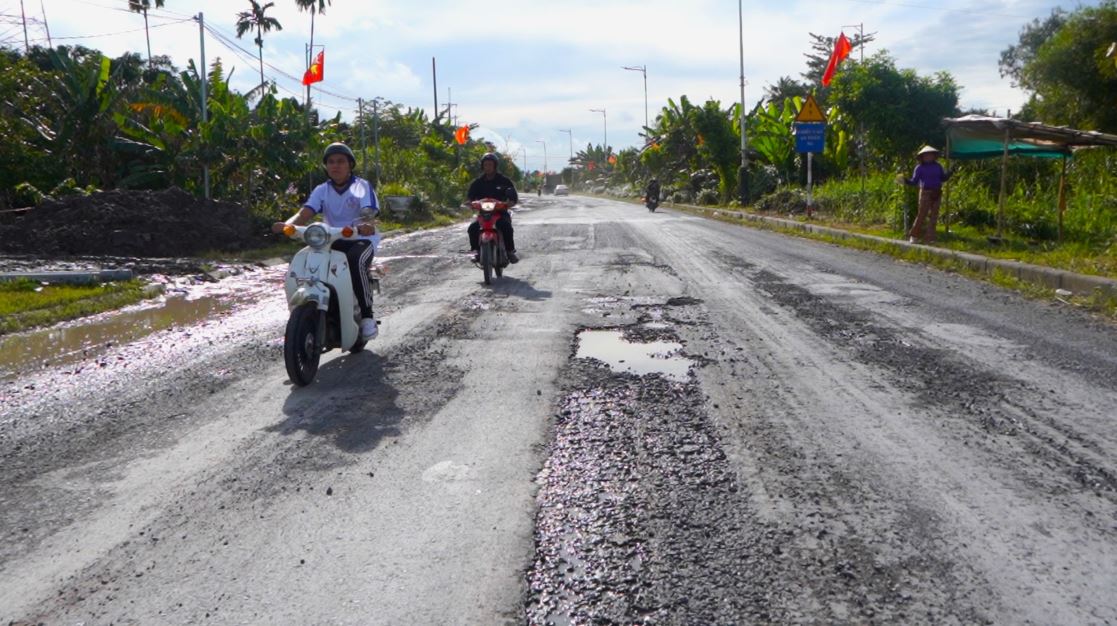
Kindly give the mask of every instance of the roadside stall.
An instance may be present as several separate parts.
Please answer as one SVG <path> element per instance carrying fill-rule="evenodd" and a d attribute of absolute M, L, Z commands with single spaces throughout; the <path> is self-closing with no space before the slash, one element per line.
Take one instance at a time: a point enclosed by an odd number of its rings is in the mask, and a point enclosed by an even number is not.
<path fill-rule="evenodd" d="M 1117 146 L 1117 135 L 1003 118 L 970 115 L 958 118 L 947 118 L 943 120 L 947 132 L 946 157 L 950 159 L 969 160 L 996 158 L 1002 159 L 997 219 L 997 238 L 1003 237 L 1008 156 L 1015 155 L 1036 158 L 1062 158 L 1058 202 L 1058 229 L 1059 241 L 1063 240 L 1063 223 L 1066 206 L 1066 181 L 1068 160 L 1079 149 L 1106 146 Z M 947 229 L 949 227 L 948 197 L 944 202 Z"/>

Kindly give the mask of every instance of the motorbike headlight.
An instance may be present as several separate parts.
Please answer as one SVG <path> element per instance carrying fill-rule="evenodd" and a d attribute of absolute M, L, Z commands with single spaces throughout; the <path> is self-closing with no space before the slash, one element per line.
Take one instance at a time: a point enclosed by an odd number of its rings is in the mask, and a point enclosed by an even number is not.
<path fill-rule="evenodd" d="M 320 248 L 325 246 L 329 240 L 329 235 L 325 227 L 319 224 L 308 226 L 304 233 L 304 239 L 307 244 L 314 248 Z"/>

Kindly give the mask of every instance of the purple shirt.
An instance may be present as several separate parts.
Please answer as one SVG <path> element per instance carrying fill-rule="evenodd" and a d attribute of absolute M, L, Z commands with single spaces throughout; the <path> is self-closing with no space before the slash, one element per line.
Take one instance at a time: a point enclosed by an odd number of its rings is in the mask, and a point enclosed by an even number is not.
<path fill-rule="evenodd" d="M 927 189 L 941 189 L 944 182 L 950 178 L 950 174 L 946 172 L 942 166 L 936 161 L 928 163 L 921 163 L 917 165 L 911 178 L 904 182 L 909 185 L 917 185 L 922 188 Z"/>

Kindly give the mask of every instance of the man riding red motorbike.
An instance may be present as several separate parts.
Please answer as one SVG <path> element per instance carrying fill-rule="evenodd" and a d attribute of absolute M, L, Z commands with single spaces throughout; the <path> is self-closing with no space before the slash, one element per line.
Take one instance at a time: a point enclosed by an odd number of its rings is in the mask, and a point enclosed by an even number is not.
<path fill-rule="evenodd" d="M 482 175 L 473 181 L 468 190 L 468 201 L 493 199 L 506 203 L 510 208 L 518 203 L 518 195 L 512 181 L 498 171 L 499 159 L 494 153 L 487 153 L 481 158 Z M 508 211 L 502 211 L 495 227 L 500 230 L 510 263 L 518 263 L 514 242 L 511 215 Z M 479 262 L 480 234 L 480 223 L 475 220 L 469 226 L 467 230 L 474 263 Z"/>

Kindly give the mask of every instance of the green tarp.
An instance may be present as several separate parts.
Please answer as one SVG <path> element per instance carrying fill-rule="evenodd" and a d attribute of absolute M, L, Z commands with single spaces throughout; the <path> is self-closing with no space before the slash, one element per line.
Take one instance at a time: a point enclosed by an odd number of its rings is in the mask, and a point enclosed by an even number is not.
<path fill-rule="evenodd" d="M 1117 136 L 1101 133 L 1025 122 L 1009 119 L 972 115 L 964 117 L 944 119 L 948 141 L 946 156 L 953 159 L 977 159 L 1003 157 L 1006 152 L 1006 141 L 1008 154 L 1044 158 L 1057 158 L 1072 155 L 1076 149 L 1098 146 L 1117 146 Z"/>

